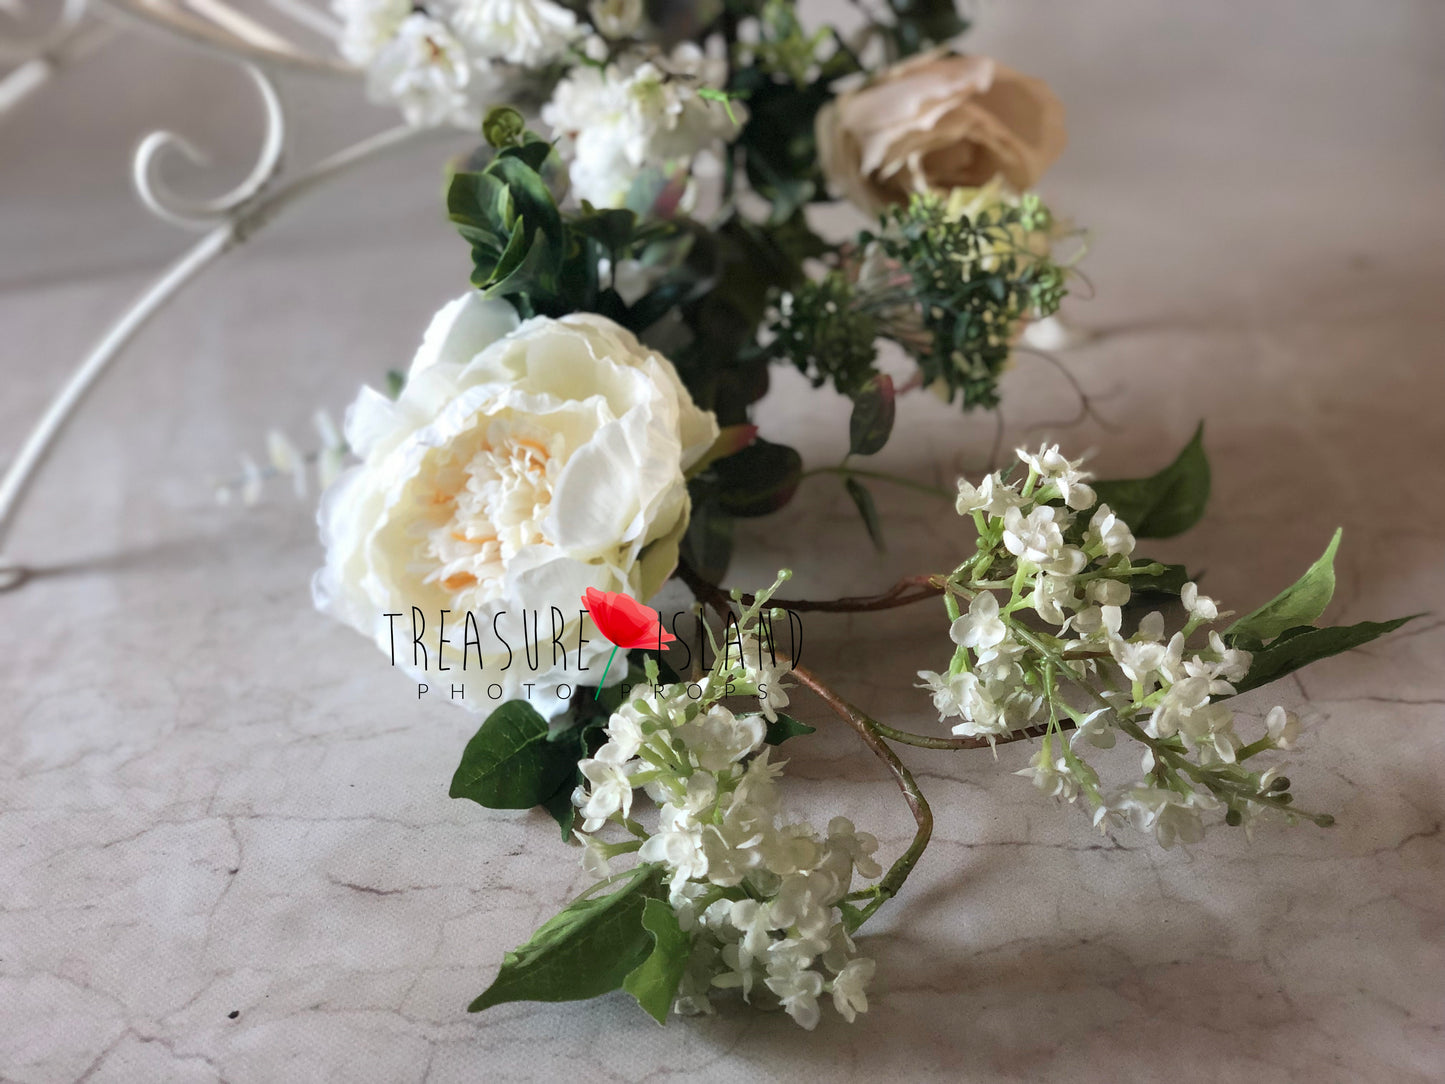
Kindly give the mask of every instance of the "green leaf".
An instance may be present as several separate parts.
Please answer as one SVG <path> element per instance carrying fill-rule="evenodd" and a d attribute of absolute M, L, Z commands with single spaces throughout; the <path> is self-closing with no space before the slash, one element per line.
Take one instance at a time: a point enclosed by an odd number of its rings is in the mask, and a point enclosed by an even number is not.
<path fill-rule="evenodd" d="M 875 548 L 880 552 L 884 552 L 886 547 L 882 532 L 881 522 L 871 494 L 867 488 L 854 477 L 849 476 L 844 479 L 844 486 L 858 510 Z"/>
<path fill-rule="evenodd" d="M 719 482 L 717 498 L 719 507 L 730 515 L 748 517 L 765 515 L 780 509 L 791 499 L 801 479 L 802 462 L 798 452 L 791 447 L 757 438 L 754 442 L 737 453 L 716 463 L 713 467 Z"/>
<path fill-rule="evenodd" d="M 1242 693 L 1271 682 L 1315 661 L 1358 647 L 1390 632 L 1421 615 L 1410 616 L 1385 622 L 1364 622 L 1353 625 L 1324 628 L 1302 626 L 1284 630 L 1269 645 L 1254 652 L 1249 672 L 1235 688 Z"/>
<path fill-rule="evenodd" d="M 1093 486 L 1100 503 L 1107 503 L 1112 511 L 1127 523 L 1136 537 L 1164 538 L 1179 534 L 1195 524 L 1202 515 L 1210 493 L 1210 467 L 1202 445 L 1203 422 L 1190 441 L 1171 464 L 1153 476 L 1138 479 L 1098 481 Z"/>
<path fill-rule="evenodd" d="M 585 204 L 583 210 L 569 220 L 569 226 L 575 231 L 596 241 L 613 258 L 633 242 L 638 226 L 638 216 L 634 211 L 626 209 L 597 209 Z"/>
<path fill-rule="evenodd" d="M 386 372 L 387 396 L 393 400 L 398 399 L 405 387 L 407 380 L 407 373 L 401 370 L 391 369 Z"/>
<path fill-rule="evenodd" d="M 497 1004 L 514 1001 L 569 1001 L 594 997 L 616 989 L 652 955 L 658 936 L 642 925 L 647 900 L 657 893 L 661 872 L 657 867 L 644 865 L 633 871 L 621 887 L 610 893 L 578 900 L 542 925 L 526 943 L 507 954 L 493 983 L 468 1006 L 475 1013 Z"/>
<path fill-rule="evenodd" d="M 558 254 L 563 250 L 562 221 L 553 195 L 538 173 L 521 158 L 503 154 L 496 158 L 485 172 L 503 182 L 510 193 L 517 212 L 531 229 L 540 229 Z"/>
<path fill-rule="evenodd" d="M 467 798 L 489 808 L 519 809 L 532 807 L 552 797 L 569 777 L 578 759 L 574 742 L 549 740 L 549 725 L 527 702 L 510 700 L 493 711 L 467 745 L 449 788 L 451 798 Z"/>
<path fill-rule="evenodd" d="M 1133 575 L 1127 580 L 1133 595 L 1148 594 L 1157 594 L 1178 596 L 1183 586 L 1190 578 L 1185 566 L 1176 564 L 1163 564 L 1145 559 L 1136 559 L 1131 563 L 1134 568 L 1147 567 L 1151 565 L 1157 565 L 1160 571 Z"/>
<path fill-rule="evenodd" d="M 731 558 L 735 519 L 721 509 L 716 496 L 715 484 L 711 480 L 697 479 L 690 484 L 689 489 L 692 499 L 692 512 L 681 546 L 683 559 L 710 582 L 717 583 L 725 577 Z"/>
<path fill-rule="evenodd" d="M 502 223 L 503 215 L 505 186 L 488 174 L 477 172 L 457 172 L 451 176 L 446 195 L 448 216 L 454 224 L 506 234 L 510 231 L 511 222 Z M 495 228 L 499 222 L 504 227 L 499 231 Z"/>
<path fill-rule="evenodd" d="M 653 937 L 653 951 L 623 980 L 623 989 L 634 997 L 642 1008 L 661 1024 L 665 1024 L 691 953 L 691 936 L 681 930 L 676 914 L 666 901 L 649 897 L 644 904 L 640 925 Z"/>
<path fill-rule="evenodd" d="M 1331 599 L 1335 588 L 1334 558 L 1342 536 L 1342 529 L 1337 529 L 1324 552 L 1295 583 L 1267 603 L 1231 624 L 1224 632 L 1229 642 L 1266 643 L 1289 629 L 1312 624 L 1324 611 Z"/>
<path fill-rule="evenodd" d="M 861 909 L 851 902 L 841 900 L 837 904 L 846 931 L 851 934 L 861 926 L 865 917 Z"/>
<path fill-rule="evenodd" d="M 766 723 L 766 733 L 765 740 L 767 744 L 776 746 L 793 737 L 814 733 L 816 728 L 808 725 L 785 713 L 778 712 L 776 720 Z"/>
<path fill-rule="evenodd" d="M 955 0 L 888 0 L 888 6 L 893 10 L 895 17 L 891 32 L 899 52 L 905 57 L 933 43 L 943 43 L 963 33 L 970 25 L 960 14 Z"/>
<path fill-rule="evenodd" d="M 553 153 L 553 145 L 549 142 L 535 137 L 518 145 L 505 148 L 500 152 L 499 157 L 503 156 L 516 157 L 540 175 L 549 158 Z"/>
<path fill-rule="evenodd" d="M 572 778 L 565 778 L 563 783 L 553 795 L 539 803 L 557 823 L 561 832 L 561 837 L 564 842 L 569 840 L 575 824 L 577 808 L 571 800 L 576 781 Z"/>
<path fill-rule="evenodd" d="M 716 440 L 698 461 L 686 471 L 685 477 L 689 479 L 701 473 L 714 462 L 738 453 L 755 439 L 757 434 L 757 427 L 750 424 L 735 424 L 722 427 Z"/>
<path fill-rule="evenodd" d="M 884 447 L 893 429 L 895 417 L 895 398 L 893 381 L 887 374 L 879 373 L 871 377 L 854 396 L 849 426 L 850 442 L 850 454 L 873 455 Z"/>

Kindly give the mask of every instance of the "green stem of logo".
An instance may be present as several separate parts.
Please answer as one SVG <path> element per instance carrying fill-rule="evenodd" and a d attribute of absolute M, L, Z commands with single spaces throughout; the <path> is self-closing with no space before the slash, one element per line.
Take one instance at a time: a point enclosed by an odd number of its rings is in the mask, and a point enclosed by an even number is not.
<path fill-rule="evenodd" d="M 617 652 L 618 648 L 615 644 L 609 657 L 598 685 L 599 690 L 605 684 L 605 680 Z"/>

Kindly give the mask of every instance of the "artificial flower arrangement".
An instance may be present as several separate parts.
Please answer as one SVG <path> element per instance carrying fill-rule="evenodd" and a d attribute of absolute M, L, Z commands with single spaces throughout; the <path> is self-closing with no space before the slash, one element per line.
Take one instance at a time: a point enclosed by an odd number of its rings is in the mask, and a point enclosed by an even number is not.
<path fill-rule="evenodd" d="M 806 30 L 785 0 L 595 0 L 584 9 L 551 0 L 339 0 L 347 57 L 368 67 L 373 96 L 398 105 L 412 124 L 479 124 L 487 144 L 450 173 L 446 211 L 473 253 L 472 289 L 438 311 L 409 370 L 356 397 L 342 437 L 323 423 L 321 530 L 327 561 L 313 583 L 316 606 L 368 636 L 420 682 L 447 647 L 497 688 L 499 701 L 464 750 L 449 793 L 495 809 L 545 808 L 596 882 L 509 955 L 471 1010 L 515 1000 L 579 1000 L 623 988 L 653 1017 L 706 1011 L 727 992 L 815 1027 L 825 996 L 848 1021 L 865 1009 L 873 962 L 858 952 L 855 935 L 899 891 L 929 844 L 933 814 L 895 746 L 950 752 L 1036 741 L 1026 777 L 1047 795 L 1084 806 L 1100 829 L 1131 824 L 1166 845 L 1199 840 L 1207 823 L 1332 822 L 1298 807 L 1274 753 L 1294 744 L 1300 720 L 1279 706 L 1245 734 L 1229 698 L 1391 631 L 1405 620 L 1317 628 L 1333 592 L 1336 539 L 1292 587 L 1233 620 L 1179 568 L 1141 557 L 1137 540 L 1180 534 L 1201 516 L 1210 486 L 1201 430 L 1170 465 L 1145 478 L 1099 482 L 1054 446 L 1019 451 L 1011 468 L 957 484 L 956 510 L 977 534 L 953 567 L 912 576 L 878 597 L 810 601 L 778 597 L 787 572 L 755 595 L 722 588 L 737 518 L 768 515 L 790 501 L 804 471 L 799 453 L 749 420 L 773 364 L 796 365 L 822 393 L 850 397 L 849 456 L 837 470 L 875 543 L 884 529 L 855 458 L 876 454 L 891 436 L 899 390 L 877 364 L 879 342 L 897 343 L 917 371 L 907 382 L 967 408 L 989 408 L 1024 324 L 1055 313 L 1074 271 L 1058 251 L 1067 234 L 1031 188 L 1063 146 L 1062 107 L 1042 83 L 949 45 L 966 27 L 947 0 L 894 0 L 855 35 Z M 774 624 L 786 611 L 864 612 L 931 602 L 943 608 L 950 642 L 918 679 L 947 732 L 909 733 L 879 720 L 779 651 Z M 784 813 L 779 745 L 814 733 L 783 710 L 802 686 L 818 697 L 892 773 L 918 825 L 913 843 L 884 870 L 875 838 L 838 816 L 822 830 Z M 516 667 L 480 634 L 510 612 L 552 613 L 552 645 L 575 644 L 575 669 L 599 678 L 548 682 L 545 663 Z M 711 665 L 669 666 L 672 635 L 644 604 L 675 576 L 717 620 Z M 870 225 L 842 243 L 818 235 L 807 210 L 833 193 L 870 215 Z M 396 622 L 418 613 L 451 615 L 452 626 L 417 632 L 398 655 Z M 287 441 L 273 440 L 273 466 L 302 478 L 306 465 Z M 1105 765 L 1098 751 L 1132 745 L 1138 770 Z"/>

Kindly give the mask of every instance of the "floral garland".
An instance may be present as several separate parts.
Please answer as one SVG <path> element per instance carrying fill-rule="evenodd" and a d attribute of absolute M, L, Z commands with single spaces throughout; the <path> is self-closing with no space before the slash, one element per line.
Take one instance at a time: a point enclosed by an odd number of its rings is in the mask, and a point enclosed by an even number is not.
<path fill-rule="evenodd" d="M 347 57 L 368 68 L 371 93 L 419 125 L 479 125 L 488 144 L 450 172 L 446 211 L 472 252 L 472 289 L 438 311 L 409 370 L 358 394 L 341 435 L 321 419 L 325 565 L 313 581 L 316 606 L 372 639 L 421 684 L 441 669 L 447 647 L 492 682 L 500 702 L 465 748 L 449 793 L 493 809 L 545 808 L 596 883 L 509 955 L 472 1010 L 514 1000 L 577 1000 L 624 988 L 654 1017 L 708 1011 L 728 991 L 815 1027 L 825 995 L 848 1021 L 864 1010 L 873 966 L 853 937 L 902 887 L 930 841 L 933 813 L 895 745 L 948 752 L 1036 740 L 1026 776 L 1046 795 L 1085 806 L 1100 830 L 1132 824 L 1167 846 L 1200 840 L 1208 823 L 1333 822 L 1298 807 L 1275 754 L 1293 747 L 1301 721 L 1281 706 L 1244 734 L 1230 698 L 1396 629 L 1404 620 L 1317 627 L 1333 592 L 1336 539 L 1292 587 L 1236 620 L 1179 568 L 1140 557 L 1137 540 L 1178 535 L 1203 514 L 1211 479 L 1200 433 L 1156 475 L 1096 481 L 1056 446 L 1019 450 L 1013 468 L 957 483 L 956 508 L 977 536 L 952 570 L 924 572 L 875 597 L 820 601 L 778 598 L 786 573 L 756 596 L 723 589 L 736 519 L 770 514 L 791 500 L 804 475 L 800 454 L 750 421 L 776 362 L 852 400 L 848 456 L 835 469 L 878 545 L 884 529 L 865 481 L 889 477 L 855 465 L 888 442 L 903 388 L 926 387 L 966 409 L 991 407 L 1024 325 L 1055 312 L 1075 273 L 1060 223 L 1031 188 L 1063 147 L 1062 108 L 1043 83 L 947 45 L 966 28 L 950 2 L 894 0 L 853 36 L 805 29 L 786 0 L 595 0 L 584 9 L 552 0 L 338 0 Z M 778 650 L 775 622 L 802 611 L 867 612 L 941 601 L 952 648 L 918 678 L 947 731 L 917 734 L 884 724 Z M 884 871 L 876 839 L 837 816 L 822 830 L 783 815 L 776 746 L 814 731 L 783 711 L 801 686 L 819 698 L 891 772 L 918 825 L 913 843 Z M 675 575 L 718 620 L 710 666 L 692 653 L 678 671 L 660 615 L 641 605 Z M 552 649 L 598 682 L 549 682 L 542 648 L 514 669 L 512 646 L 482 634 L 514 612 L 551 613 Z M 820 236 L 807 210 L 832 192 L 870 216 L 868 226 L 842 242 Z M 304 483 L 308 459 L 274 435 L 270 468 Z M 915 368 L 901 389 L 878 364 L 879 342 L 896 343 Z M 1138 769 L 1118 773 L 1099 752 L 1132 743 Z M 250 466 L 244 487 L 251 496 L 267 472 Z"/>

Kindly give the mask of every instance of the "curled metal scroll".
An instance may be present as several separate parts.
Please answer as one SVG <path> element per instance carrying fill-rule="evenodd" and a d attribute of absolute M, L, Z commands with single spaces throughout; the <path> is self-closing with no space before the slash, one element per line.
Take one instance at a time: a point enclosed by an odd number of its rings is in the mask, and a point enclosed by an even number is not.
<path fill-rule="evenodd" d="M 265 110 L 265 133 L 257 162 L 247 177 L 230 191 L 210 199 L 198 199 L 181 196 L 172 191 L 161 176 L 160 169 L 169 153 L 178 153 L 197 166 L 210 165 L 209 157 L 188 140 L 170 131 L 160 130 L 146 135 L 136 150 L 133 166 L 133 181 L 141 201 L 156 216 L 181 228 L 202 229 L 211 227 L 258 196 L 280 171 L 285 143 L 286 128 L 284 112 L 274 84 L 256 64 L 246 63 L 242 66 L 258 88 Z"/>
<path fill-rule="evenodd" d="M 3 32 L 5 23 L 0 22 L 0 61 L 20 63 L 45 55 L 59 46 L 62 41 L 73 33 L 85 14 L 88 0 L 62 0 L 59 11 L 53 21 L 41 30 L 30 32 L 19 31 Z M 17 20 L 27 13 L 26 5 L 16 0 L 9 3 L 0 0 L 0 10 Z"/>
<path fill-rule="evenodd" d="M 205 232 L 112 323 L 57 392 L 0 477 L 0 554 L 24 499 L 54 447 L 82 403 L 135 335 L 207 266 L 242 243 L 291 202 L 359 164 L 432 131 L 400 126 L 363 139 L 280 181 L 287 131 L 283 104 L 267 70 L 276 67 L 302 68 L 321 74 L 357 74 L 353 68 L 295 46 L 219 0 L 102 0 L 103 4 L 242 67 L 257 86 L 264 112 L 265 129 L 256 163 L 246 177 L 229 191 L 211 198 L 187 197 L 172 191 L 161 176 L 165 160 L 180 155 L 201 166 L 209 162 L 205 154 L 185 138 L 168 131 L 154 131 L 140 142 L 133 161 L 134 184 L 144 205 L 164 221 Z M 272 7 L 325 36 L 329 31 L 325 16 L 311 10 L 304 0 L 269 0 Z M 66 0 L 61 22 L 28 43 L 64 39 L 63 24 L 82 15 L 86 0 Z M 24 566 L 0 559 L 0 593 L 17 587 L 29 577 Z"/>

